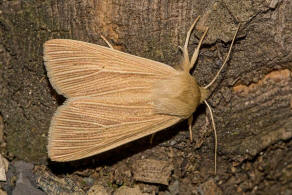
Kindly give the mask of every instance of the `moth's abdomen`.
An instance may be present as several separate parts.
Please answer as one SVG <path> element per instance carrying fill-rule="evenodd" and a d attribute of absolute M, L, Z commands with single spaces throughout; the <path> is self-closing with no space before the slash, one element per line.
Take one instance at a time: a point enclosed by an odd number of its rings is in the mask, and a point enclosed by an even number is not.
<path fill-rule="evenodd" d="M 199 105 L 201 96 L 199 87 L 196 82 L 194 78 L 188 73 L 184 72 L 178 72 L 176 75 L 168 78 L 157 81 L 153 86 L 152 96 L 154 109 L 154 112 L 161 114 L 171 115 L 178 116 L 182 118 L 187 118 L 195 111 L 197 106 Z"/>

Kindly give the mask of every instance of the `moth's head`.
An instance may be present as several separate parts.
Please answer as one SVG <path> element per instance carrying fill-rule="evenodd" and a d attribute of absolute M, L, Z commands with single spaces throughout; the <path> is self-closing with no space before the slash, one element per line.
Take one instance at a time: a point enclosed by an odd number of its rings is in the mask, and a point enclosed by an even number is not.
<path fill-rule="evenodd" d="M 201 96 L 200 99 L 200 103 L 201 103 L 209 97 L 210 93 L 211 92 L 207 89 L 203 87 L 199 87 Z"/>

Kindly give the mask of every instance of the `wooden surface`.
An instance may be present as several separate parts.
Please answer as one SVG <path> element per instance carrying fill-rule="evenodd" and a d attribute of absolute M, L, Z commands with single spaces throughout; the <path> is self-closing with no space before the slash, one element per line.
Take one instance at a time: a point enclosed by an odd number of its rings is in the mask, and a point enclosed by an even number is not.
<path fill-rule="evenodd" d="M 0 6 L 0 113 L 4 123 L 4 139 L 6 143 L 0 150 L 11 160 L 15 158 L 42 164 L 47 164 L 46 146 L 48 129 L 53 112 L 65 99 L 57 95 L 48 82 L 42 59 L 42 46 L 45 41 L 54 38 L 67 38 L 105 45 L 100 35 L 104 36 L 118 49 L 125 52 L 166 63 L 173 66 L 180 61 L 180 53 L 178 47 L 183 45 L 187 30 L 197 16 L 201 14 L 201 19 L 194 36 L 191 37 L 189 51 L 193 51 L 205 25 L 211 28 L 201 50 L 199 59 L 194 71 L 194 75 L 200 85 L 206 85 L 214 76 L 221 65 L 226 54 L 237 25 L 241 22 L 241 27 L 231 55 L 231 59 L 212 89 L 212 93 L 208 101 L 213 106 L 218 137 L 218 176 L 215 180 L 218 186 L 225 192 L 265 192 L 267 185 L 275 192 L 282 190 L 286 193 L 291 184 L 291 164 L 292 154 L 291 150 L 292 124 L 292 16 L 291 12 L 292 6 L 289 0 L 262 0 L 238 2 L 234 0 L 206 1 L 193 0 L 179 1 L 109 1 L 88 0 L 78 1 L 30 1 L 1 1 Z M 193 193 L 213 174 L 214 139 L 209 117 L 204 106 L 200 106 L 195 114 L 193 133 L 195 142 L 190 144 L 186 121 L 158 134 L 155 138 L 155 145 L 149 145 L 149 138 L 139 140 L 133 144 L 101 156 L 92 157 L 98 163 L 90 166 L 111 172 L 120 167 L 124 167 L 141 158 L 168 160 L 174 165 L 174 171 L 170 182 L 170 186 L 178 180 L 180 193 Z M 133 180 L 120 176 L 115 180 L 115 173 L 112 179 L 100 175 L 96 178 L 113 183 L 132 184 Z M 60 165 L 52 164 L 56 169 Z M 79 169 L 88 169 L 83 165 Z M 154 191 L 160 190 L 154 187 Z"/>

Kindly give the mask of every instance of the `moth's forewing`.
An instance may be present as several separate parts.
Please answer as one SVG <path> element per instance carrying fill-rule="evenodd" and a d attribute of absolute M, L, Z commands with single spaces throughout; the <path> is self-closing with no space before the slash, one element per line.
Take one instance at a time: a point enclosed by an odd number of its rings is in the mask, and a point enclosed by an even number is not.
<path fill-rule="evenodd" d="M 103 98 L 83 98 L 71 98 L 63 105 L 59 107 L 52 120 L 50 129 L 48 150 L 50 158 L 55 161 L 67 161 L 74 160 L 94 155 L 111 149 L 166 128 L 178 122 L 181 118 L 167 115 L 153 114 L 151 105 L 147 100 L 134 103 L 129 98 L 117 103 L 113 98 L 113 103 L 106 103 Z"/>
<path fill-rule="evenodd" d="M 58 92 L 68 98 L 64 105 L 60 106 L 53 117 L 49 131 L 48 152 L 51 159 L 55 161 L 68 161 L 83 158 L 100 153 L 145 136 L 166 128 L 176 123 L 181 119 L 180 117 L 155 113 L 153 109 L 153 98 L 152 94 L 154 83 L 158 82 L 166 78 L 170 78 L 176 74 L 176 70 L 171 67 L 161 63 L 127 54 L 119 51 L 92 44 L 79 41 L 58 39 L 46 42 L 44 46 L 44 58 L 45 64 L 51 84 Z"/>
<path fill-rule="evenodd" d="M 58 92 L 66 97 L 95 96 L 103 96 L 117 90 L 121 91 L 130 88 L 136 92 L 138 92 L 157 79 L 162 79 L 170 76 L 176 72 L 173 68 L 167 65 L 151 60 L 135 56 L 105 47 L 80 41 L 65 39 L 54 39 L 47 41 L 44 45 L 44 60 L 45 64 L 51 84 Z"/>

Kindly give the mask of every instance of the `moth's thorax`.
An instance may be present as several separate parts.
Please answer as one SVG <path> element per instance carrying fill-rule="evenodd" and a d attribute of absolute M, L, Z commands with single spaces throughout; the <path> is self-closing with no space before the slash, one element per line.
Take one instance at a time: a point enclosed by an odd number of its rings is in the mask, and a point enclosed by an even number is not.
<path fill-rule="evenodd" d="M 183 118 L 187 118 L 195 111 L 196 107 L 200 104 L 201 100 L 201 95 L 200 88 L 197 83 L 195 79 L 188 73 L 184 71 L 178 71 L 176 75 L 172 75 L 167 78 L 159 80 L 154 84 L 152 93 L 152 97 L 154 108 L 154 110 L 156 113 L 172 115 L 178 116 Z"/>

